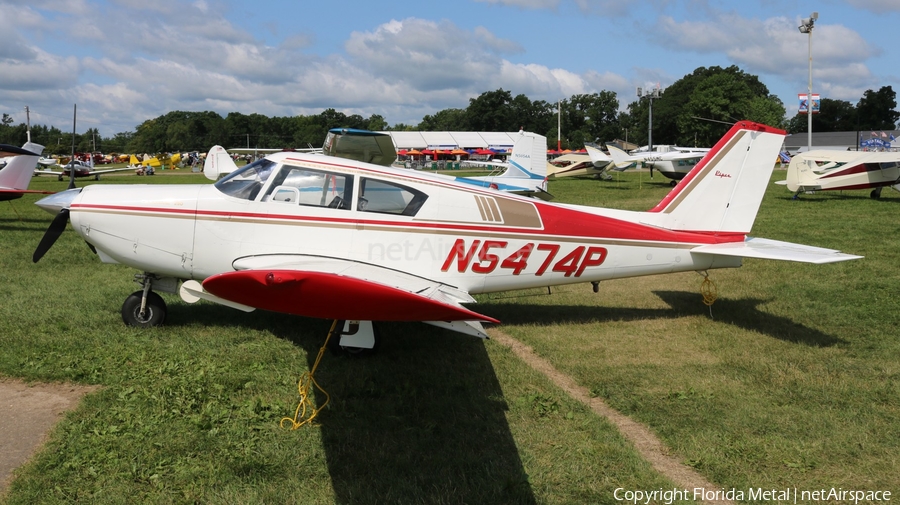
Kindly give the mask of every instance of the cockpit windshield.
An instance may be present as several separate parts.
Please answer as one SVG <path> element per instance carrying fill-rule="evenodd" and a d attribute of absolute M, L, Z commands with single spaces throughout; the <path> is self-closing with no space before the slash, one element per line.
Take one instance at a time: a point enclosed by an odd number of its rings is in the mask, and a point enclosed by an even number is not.
<path fill-rule="evenodd" d="M 263 186 L 278 164 L 265 158 L 263 158 L 236 170 L 227 176 L 218 181 L 214 184 L 217 189 L 226 194 L 233 197 L 249 200 L 254 200 Z"/>

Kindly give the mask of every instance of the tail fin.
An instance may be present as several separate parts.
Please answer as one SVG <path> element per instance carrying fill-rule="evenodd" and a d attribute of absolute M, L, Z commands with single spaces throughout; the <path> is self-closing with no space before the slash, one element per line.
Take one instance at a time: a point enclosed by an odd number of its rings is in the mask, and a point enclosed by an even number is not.
<path fill-rule="evenodd" d="M 613 158 L 602 151 L 598 148 L 592 145 L 585 145 L 585 148 L 595 168 L 599 169 L 603 169 L 613 162 Z"/>
<path fill-rule="evenodd" d="M 547 146 L 545 137 L 534 133 L 526 132 L 519 132 L 519 136 L 514 145 L 509 160 L 509 167 L 499 178 L 533 179 L 542 185 L 546 180 L 547 172 Z"/>
<path fill-rule="evenodd" d="M 20 155 L 10 158 L 5 166 L 0 172 L 0 187 L 17 190 L 23 190 L 27 189 L 33 176 L 38 160 L 43 152 L 44 146 L 28 142 L 22 148 L 35 154 L 32 155 Z"/>
<path fill-rule="evenodd" d="M 612 145 L 607 144 L 608 149 L 613 162 L 614 162 L 617 169 L 623 170 L 635 162 L 626 152 Z"/>
<path fill-rule="evenodd" d="M 134 167 L 141 165 L 141 161 L 133 154 L 131 154 L 130 157 L 130 165 Z"/>
<path fill-rule="evenodd" d="M 785 135 L 785 131 L 755 123 L 742 121 L 735 124 L 725 135 L 679 184 L 654 208 L 647 215 L 646 222 L 674 230 L 712 232 L 726 234 L 747 234 L 752 227 Z"/>
<path fill-rule="evenodd" d="M 210 180 L 215 181 L 237 169 L 237 167 L 230 155 L 223 147 L 216 145 L 209 150 L 204 163 L 204 175 Z"/>
<path fill-rule="evenodd" d="M 456 177 L 455 181 L 494 188 L 521 194 L 537 195 L 542 198 L 551 198 L 547 192 L 547 160 L 546 137 L 535 133 L 520 131 L 510 155 L 506 170 L 502 174 L 495 176 L 473 177 Z"/>

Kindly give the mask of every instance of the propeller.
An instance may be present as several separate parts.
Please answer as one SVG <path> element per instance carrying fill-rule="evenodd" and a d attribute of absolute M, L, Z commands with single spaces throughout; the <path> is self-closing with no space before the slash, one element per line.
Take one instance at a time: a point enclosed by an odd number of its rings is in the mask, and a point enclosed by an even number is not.
<path fill-rule="evenodd" d="M 67 226 L 70 212 L 68 208 L 62 208 L 54 218 L 37 247 L 33 255 L 33 262 L 37 263 L 55 243 Z"/>

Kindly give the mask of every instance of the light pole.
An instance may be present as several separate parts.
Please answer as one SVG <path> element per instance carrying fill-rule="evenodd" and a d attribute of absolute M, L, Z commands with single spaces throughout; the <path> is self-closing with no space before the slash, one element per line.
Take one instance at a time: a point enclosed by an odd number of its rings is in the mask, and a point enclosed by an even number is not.
<path fill-rule="evenodd" d="M 637 87 L 637 94 L 638 98 L 647 97 L 649 101 L 648 120 L 648 151 L 653 152 L 652 133 L 652 107 L 653 99 L 659 98 L 662 90 L 658 87 L 644 91 L 641 87 Z"/>
<path fill-rule="evenodd" d="M 815 21 L 818 19 L 818 13 L 813 11 L 810 17 L 802 19 L 799 28 L 799 32 L 808 34 L 808 82 L 807 105 L 808 127 L 808 150 L 811 150 L 812 142 L 812 116 L 813 112 L 812 91 L 812 33 Z"/>

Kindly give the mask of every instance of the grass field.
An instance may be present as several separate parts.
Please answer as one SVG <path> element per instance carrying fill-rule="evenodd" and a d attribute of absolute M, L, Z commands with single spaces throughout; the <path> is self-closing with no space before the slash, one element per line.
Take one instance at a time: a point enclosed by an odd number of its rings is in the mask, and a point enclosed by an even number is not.
<path fill-rule="evenodd" d="M 291 431 L 278 427 L 282 417 L 294 414 L 297 378 L 312 365 L 330 323 L 258 311 L 247 314 L 211 304 L 188 305 L 168 294 L 168 326 L 147 331 L 124 327 L 118 312 L 125 297 L 138 288 L 128 267 L 104 265 L 69 231 L 36 266 L 30 256 L 52 217 L 31 204 L 37 196 L 0 204 L 0 375 L 44 382 L 62 381 L 103 386 L 59 424 L 42 452 L 19 471 L 3 502 L 10 504 L 70 503 L 615 503 L 613 489 L 671 489 L 673 484 L 650 467 L 610 424 L 573 400 L 503 346 L 419 324 L 383 324 L 380 353 L 361 359 L 325 355 L 316 377 L 332 398 L 314 426 Z M 752 235 L 833 248 L 866 256 L 863 260 L 820 266 L 747 259 L 741 269 L 710 271 L 719 298 L 710 309 L 701 302 L 699 275 L 693 273 L 604 282 L 596 295 L 589 284 L 480 296 L 476 310 L 504 321 L 500 329 L 524 343 L 615 408 L 650 427 L 676 457 L 724 489 L 770 488 L 887 490 L 900 494 L 900 362 L 898 281 L 900 193 L 886 190 L 878 202 L 865 192 L 807 195 L 794 202 L 785 187 L 770 185 Z M 636 210 L 649 209 L 669 191 L 667 180 L 627 171 L 612 181 L 552 180 L 549 189 L 560 201 Z M 103 176 L 98 183 L 203 183 L 203 176 L 164 171 L 153 177 Z M 66 182 L 38 178 L 31 189 L 64 190 Z"/>

